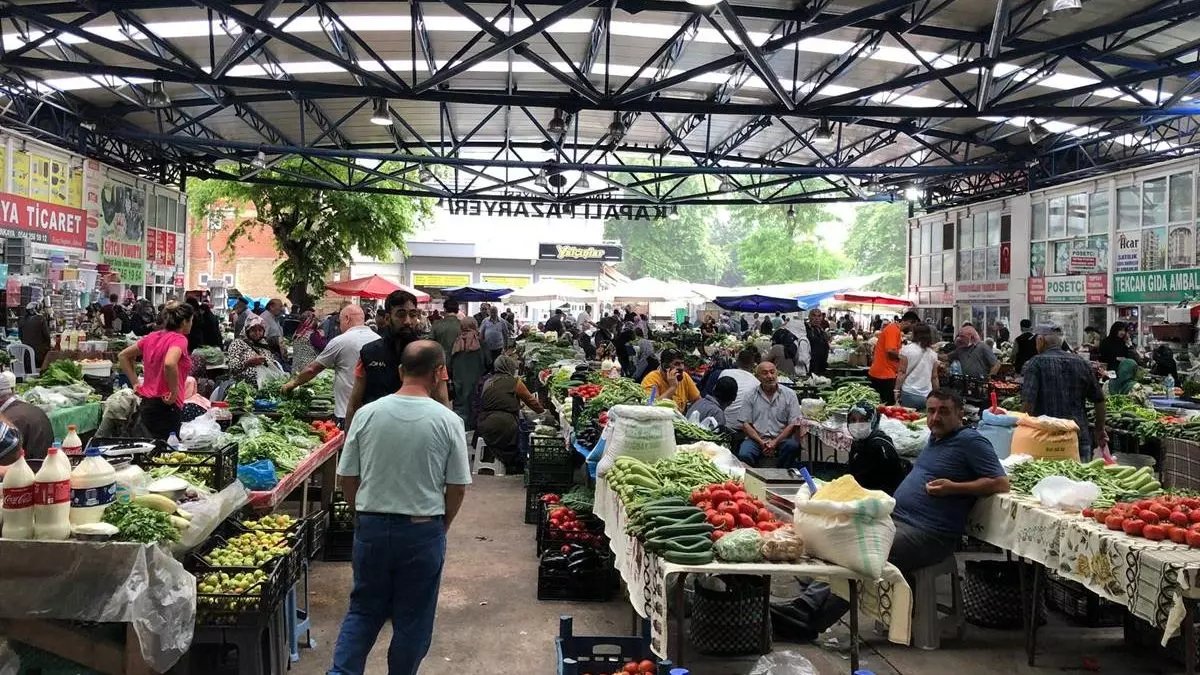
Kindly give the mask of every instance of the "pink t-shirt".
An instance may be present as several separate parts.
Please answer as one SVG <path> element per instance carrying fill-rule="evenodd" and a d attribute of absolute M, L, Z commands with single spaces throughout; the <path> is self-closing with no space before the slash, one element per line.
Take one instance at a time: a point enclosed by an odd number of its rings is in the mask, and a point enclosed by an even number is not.
<path fill-rule="evenodd" d="M 168 352 L 173 347 L 178 347 L 182 353 L 178 365 L 179 392 L 183 394 L 187 377 L 191 370 L 192 361 L 188 351 L 187 337 L 177 332 L 162 330 L 150 333 L 138 341 L 143 360 L 143 371 L 142 384 L 136 390 L 139 395 L 146 398 L 160 398 L 170 393 L 163 365 Z M 182 407 L 184 403 L 182 397 L 175 402 L 177 406 Z"/>

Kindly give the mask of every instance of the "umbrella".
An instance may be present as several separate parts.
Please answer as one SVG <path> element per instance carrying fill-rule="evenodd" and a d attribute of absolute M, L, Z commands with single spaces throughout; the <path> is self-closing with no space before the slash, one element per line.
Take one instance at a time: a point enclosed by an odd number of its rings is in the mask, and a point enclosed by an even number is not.
<path fill-rule="evenodd" d="M 854 291 L 835 294 L 834 299 L 843 303 L 890 307 L 911 307 L 915 304 L 905 298 L 885 293 L 870 291 Z"/>
<path fill-rule="evenodd" d="M 594 297 L 594 293 L 590 293 L 579 288 L 554 279 L 544 279 L 520 289 L 505 297 L 505 303 L 516 304 L 560 300 L 582 300 Z"/>
<path fill-rule="evenodd" d="M 806 309 L 812 308 L 844 291 L 844 290 L 834 290 L 812 293 L 805 295 L 798 296 L 796 300 L 799 305 Z"/>
<path fill-rule="evenodd" d="M 494 284 L 481 282 L 477 284 L 443 289 L 443 293 L 449 298 L 465 302 L 489 302 L 498 301 L 501 297 L 512 293 L 513 289 Z"/>
<path fill-rule="evenodd" d="M 325 289 L 338 295 L 352 296 L 369 299 L 383 299 L 396 290 L 403 290 L 413 294 L 418 303 L 427 303 L 432 298 L 429 294 L 391 281 L 377 275 L 327 284 Z"/>
<path fill-rule="evenodd" d="M 746 312 L 793 312 L 800 309 L 796 299 L 774 297 L 757 294 L 751 294 L 742 296 L 717 296 L 713 301 L 721 308 L 729 311 Z"/>

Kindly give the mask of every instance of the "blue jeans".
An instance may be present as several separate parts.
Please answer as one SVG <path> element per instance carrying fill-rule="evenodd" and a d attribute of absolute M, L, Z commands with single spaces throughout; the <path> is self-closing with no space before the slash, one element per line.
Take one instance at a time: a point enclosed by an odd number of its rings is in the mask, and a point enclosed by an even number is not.
<path fill-rule="evenodd" d="M 775 452 L 778 459 L 778 467 L 783 468 L 790 468 L 798 464 L 799 442 L 792 436 L 776 444 Z M 762 453 L 762 448 L 750 438 L 745 438 L 738 448 L 738 458 L 743 462 L 751 466 L 757 466 Z"/>
<path fill-rule="evenodd" d="M 417 523 L 407 516 L 361 513 L 357 516 L 352 555 L 353 585 L 349 609 L 340 630 L 329 675 L 363 675 L 369 654 L 385 621 L 392 620 L 393 634 L 388 652 L 388 675 L 416 675 L 431 643 L 437 601 L 446 547 L 444 520 L 440 515 Z"/>
<path fill-rule="evenodd" d="M 924 411 L 926 407 L 926 403 L 927 397 L 907 391 L 901 391 L 900 396 L 900 404 L 906 407 L 912 408 L 918 411 Z"/>

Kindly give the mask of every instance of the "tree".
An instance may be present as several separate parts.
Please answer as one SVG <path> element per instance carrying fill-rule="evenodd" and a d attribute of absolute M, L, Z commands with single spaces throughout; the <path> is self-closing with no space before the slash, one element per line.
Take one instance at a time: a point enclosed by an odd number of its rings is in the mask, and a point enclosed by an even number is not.
<path fill-rule="evenodd" d="M 822 206 L 798 204 L 791 206 L 791 217 L 787 205 L 761 205 L 736 207 L 730 211 L 730 224 L 732 231 L 739 233 L 735 247 L 737 264 L 746 284 L 755 285 L 786 283 L 835 278 L 843 272 L 847 266 L 845 259 L 835 252 L 828 250 L 815 233 L 816 225 L 829 220 L 830 215 Z"/>
<path fill-rule="evenodd" d="M 871 286 L 875 290 L 899 295 L 904 292 L 907 263 L 906 240 L 908 211 L 906 202 L 879 203 L 862 206 L 857 211 L 846 242 L 846 254 L 854 263 L 853 272 L 864 274 L 879 273 L 885 275 Z"/>
<path fill-rule="evenodd" d="M 700 283 L 716 283 L 721 279 L 729 260 L 711 240 L 711 225 L 716 222 L 717 212 L 712 206 L 684 206 L 678 208 L 676 219 L 660 219 L 652 221 L 610 220 L 605 223 L 605 238 L 620 240 L 624 251 L 624 259 L 620 266 L 622 272 L 634 278 L 650 276 L 664 280 L 679 280 Z"/>
<path fill-rule="evenodd" d="M 257 217 L 236 223 L 229 239 L 231 257 L 238 241 L 261 223 L 271 229 L 277 249 L 283 258 L 273 271 L 277 285 L 287 290 L 287 296 L 294 306 L 306 307 L 312 305 L 312 294 L 323 292 L 325 278 L 333 271 L 348 266 L 352 251 L 375 257 L 389 256 L 398 248 L 403 250 L 406 235 L 414 231 L 415 225 L 432 214 L 429 200 L 377 193 L 334 190 L 329 191 L 291 186 L 212 180 L 191 183 L 188 190 L 190 209 L 195 216 L 203 217 L 214 207 L 238 209 L 253 203 Z M 342 181 L 348 180 L 349 169 L 344 165 L 325 161 L 289 158 L 262 172 L 261 177 L 285 180 L 296 173 L 329 181 L 330 175 Z M 399 187 L 396 183 L 381 182 L 376 187 Z"/>

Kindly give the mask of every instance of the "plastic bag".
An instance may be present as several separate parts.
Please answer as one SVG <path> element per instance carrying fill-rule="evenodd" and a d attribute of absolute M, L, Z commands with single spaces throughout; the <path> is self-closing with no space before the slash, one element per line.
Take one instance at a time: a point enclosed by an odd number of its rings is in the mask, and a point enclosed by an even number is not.
<path fill-rule="evenodd" d="M 764 557 L 761 549 L 762 539 L 759 530 L 746 528 L 735 530 L 723 536 L 715 542 L 713 548 L 716 555 L 722 560 L 729 562 L 760 562 Z"/>
<path fill-rule="evenodd" d="M 1025 415 L 1019 414 L 1011 414 L 1004 412 L 995 413 L 988 409 L 984 409 L 981 414 L 981 420 L 977 427 L 980 434 L 990 442 L 998 458 L 1002 459 L 1011 455 L 1011 450 L 1013 435 L 1020 418 Z"/>
<path fill-rule="evenodd" d="M 895 534 L 895 526 L 891 517 L 896 501 L 884 492 L 872 491 L 872 496 L 851 501 L 799 500 L 794 505 L 793 528 L 802 536 L 809 554 L 847 568 L 871 579 L 879 579 L 886 563 Z"/>
<path fill-rule="evenodd" d="M 287 375 L 283 370 L 279 363 L 272 359 L 268 359 L 266 363 L 255 368 L 258 389 L 262 389 L 264 385 L 273 380 L 287 377 Z"/>
<path fill-rule="evenodd" d="M 793 650 L 786 650 L 780 651 L 776 650 L 759 658 L 748 675 L 818 675 L 817 669 L 801 652 Z"/>
<path fill-rule="evenodd" d="M 822 421 L 827 418 L 825 400 L 818 398 L 806 398 L 801 400 L 801 415 L 806 419 Z"/>
<path fill-rule="evenodd" d="M 220 426 L 212 416 L 211 411 L 191 421 L 183 423 L 180 428 L 179 439 L 182 444 L 189 448 L 209 447 L 215 445 L 215 440 L 221 433 Z"/>
<path fill-rule="evenodd" d="M 711 461 L 715 466 L 738 481 L 744 476 L 746 468 L 727 447 L 708 441 L 699 441 L 699 442 L 677 446 L 677 452 L 699 452 Z"/>
<path fill-rule="evenodd" d="M 763 558 L 771 562 L 794 562 L 804 557 L 805 553 L 804 539 L 789 526 L 785 526 L 761 535 L 762 540 L 761 549 Z"/>
<path fill-rule="evenodd" d="M 278 483 L 273 462 L 268 459 L 263 459 L 248 464 L 239 466 L 237 473 L 239 481 L 249 490 L 270 490 Z"/>
<path fill-rule="evenodd" d="M 676 451 L 673 420 L 677 414 L 675 410 L 656 406 L 618 405 L 610 409 L 605 435 L 608 436 L 603 457 L 600 461 L 596 471 L 599 476 L 604 476 L 618 456 L 630 456 L 650 463 L 673 455 Z M 613 431 L 608 435 L 609 427 Z"/>
<path fill-rule="evenodd" d="M 930 435 L 928 428 L 923 428 L 919 430 L 913 430 L 902 422 L 885 416 L 880 420 L 879 429 L 891 438 L 898 454 L 909 457 L 916 457 L 927 446 Z"/>
<path fill-rule="evenodd" d="M 253 438 L 265 432 L 260 418 L 252 414 L 244 414 L 238 422 L 238 427 L 240 427 L 247 438 Z"/>
<path fill-rule="evenodd" d="M 1088 506 L 1100 496 L 1100 488 L 1093 483 L 1085 481 L 1077 481 L 1061 476 L 1047 476 L 1039 481 L 1031 491 L 1032 495 L 1038 499 L 1046 507 L 1072 511 L 1079 511 Z"/>
<path fill-rule="evenodd" d="M 205 499 L 181 504 L 179 508 L 192 516 L 189 527 L 181 533 L 180 541 L 170 546 L 173 552 L 185 552 L 206 541 L 223 521 L 243 506 L 249 500 L 249 494 L 241 482 L 235 481 L 221 491 Z"/>

